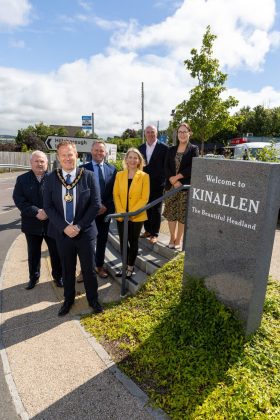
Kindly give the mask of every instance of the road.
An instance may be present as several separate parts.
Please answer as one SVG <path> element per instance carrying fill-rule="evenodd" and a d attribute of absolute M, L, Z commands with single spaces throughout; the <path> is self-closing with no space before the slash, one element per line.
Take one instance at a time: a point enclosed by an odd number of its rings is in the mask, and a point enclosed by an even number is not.
<path fill-rule="evenodd" d="M 0 239 L 0 273 L 2 270 L 6 255 L 11 245 L 20 232 L 20 218 L 19 211 L 16 209 L 12 199 L 12 193 L 16 178 L 20 173 L 2 173 L 0 176 L 0 230 L 1 234 Z M 3 365 L 1 358 L 0 365 L 0 420 L 18 420 L 19 418 L 16 413 L 4 375 Z M 0 335 L 0 348 L 2 351 L 2 339 Z M 0 301 L 0 310 L 2 305 L 2 301 Z"/>

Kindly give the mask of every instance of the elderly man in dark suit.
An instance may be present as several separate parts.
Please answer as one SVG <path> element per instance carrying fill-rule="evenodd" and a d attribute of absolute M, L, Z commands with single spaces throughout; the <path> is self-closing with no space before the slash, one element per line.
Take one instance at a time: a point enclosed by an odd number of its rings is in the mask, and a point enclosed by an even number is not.
<path fill-rule="evenodd" d="M 104 264 L 106 245 L 109 231 L 110 221 L 105 221 L 105 217 L 110 213 L 114 213 L 113 190 L 114 183 L 117 171 L 115 167 L 104 160 L 106 156 L 106 143 L 102 140 L 96 140 L 93 144 L 91 149 L 92 161 L 91 161 L 81 166 L 93 172 L 96 178 L 97 184 L 100 188 L 101 200 L 101 207 L 95 220 L 98 233 L 97 237 L 95 254 L 96 272 L 102 278 L 106 278 L 109 276 Z"/>
<path fill-rule="evenodd" d="M 165 158 L 168 148 L 168 146 L 158 141 L 157 136 L 157 130 L 155 126 L 149 124 L 145 130 L 146 143 L 143 143 L 139 148 L 139 150 L 143 156 L 146 162 L 146 165 L 143 170 L 150 175 L 150 195 L 149 202 L 150 202 L 162 196 L 163 194 L 165 183 L 165 173 L 164 166 Z M 152 244 L 156 244 L 161 222 L 161 214 L 162 202 L 147 210 L 148 219 L 144 224 L 145 231 L 140 237 L 148 238 Z"/>
<path fill-rule="evenodd" d="M 48 162 L 47 157 L 42 151 L 33 151 L 30 161 L 31 165 L 31 170 L 17 178 L 16 184 L 13 193 L 14 202 L 21 212 L 21 228 L 25 235 L 27 241 L 28 253 L 29 277 L 29 282 L 26 288 L 28 290 L 33 289 L 39 280 L 41 263 L 41 247 L 43 239 L 46 241 L 51 259 L 52 273 L 55 283 L 59 287 L 63 287 L 62 274 L 62 270 L 60 260 L 57 249 L 55 240 L 47 235 L 47 231 L 49 222 L 48 217 L 43 207 L 43 190 L 46 178 Z"/>
<path fill-rule="evenodd" d="M 64 140 L 57 145 L 57 155 L 62 169 L 55 171 L 48 176 L 44 193 L 44 208 L 50 220 L 49 229 L 48 228 L 49 235 L 55 238 L 61 258 L 64 282 L 64 302 L 58 313 L 59 316 L 63 316 L 68 313 L 75 300 L 75 279 L 77 256 L 79 256 L 84 282 L 87 299 L 94 312 L 98 313 L 103 311 L 102 307 L 98 301 L 98 286 L 94 260 L 94 251 L 96 235 L 96 228 L 94 220 L 98 213 L 101 205 L 99 188 L 96 183 L 93 173 L 83 168 L 77 168 L 77 152 L 75 144 L 68 140 Z"/>

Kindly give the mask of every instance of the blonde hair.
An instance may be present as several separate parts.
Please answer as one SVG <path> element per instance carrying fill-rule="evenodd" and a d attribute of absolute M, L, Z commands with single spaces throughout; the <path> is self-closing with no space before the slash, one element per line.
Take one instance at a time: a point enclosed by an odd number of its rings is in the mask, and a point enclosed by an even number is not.
<path fill-rule="evenodd" d="M 133 152 L 133 153 L 137 154 L 138 158 L 139 158 L 139 162 L 137 166 L 137 168 L 141 170 L 142 171 L 144 167 L 145 163 L 144 159 L 142 155 L 138 149 L 134 148 L 129 148 L 126 153 L 123 160 L 123 168 L 126 169 L 127 169 L 127 165 L 126 161 L 128 157 L 129 154 Z"/>

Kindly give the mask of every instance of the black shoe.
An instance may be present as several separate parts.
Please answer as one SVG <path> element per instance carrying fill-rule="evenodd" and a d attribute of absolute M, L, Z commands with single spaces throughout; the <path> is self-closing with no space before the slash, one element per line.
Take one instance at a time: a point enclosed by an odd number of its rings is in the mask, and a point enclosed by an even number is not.
<path fill-rule="evenodd" d="M 59 279 L 55 279 L 54 281 L 57 287 L 63 287 L 64 286 L 63 283 L 63 279 L 61 278 L 57 278 Z"/>
<path fill-rule="evenodd" d="M 90 305 L 93 309 L 94 314 L 95 313 L 99 313 L 103 312 L 103 308 L 102 307 L 98 301 L 99 300 L 95 300 L 91 302 Z"/>
<path fill-rule="evenodd" d="M 28 284 L 25 288 L 26 290 L 30 290 L 34 288 L 38 282 L 40 280 L 38 279 L 34 280 L 30 280 Z"/>
<path fill-rule="evenodd" d="M 118 277 L 122 277 L 122 269 L 118 269 L 116 272 L 115 276 Z"/>
<path fill-rule="evenodd" d="M 70 310 L 73 304 L 72 302 L 65 301 L 61 307 L 58 313 L 58 316 L 63 316 L 67 314 Z"/>

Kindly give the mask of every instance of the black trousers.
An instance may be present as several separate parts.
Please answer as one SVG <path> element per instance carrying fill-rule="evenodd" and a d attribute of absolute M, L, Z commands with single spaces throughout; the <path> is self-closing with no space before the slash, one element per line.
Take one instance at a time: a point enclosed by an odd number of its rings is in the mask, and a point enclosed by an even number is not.
<path fill-rule="evenodd" d="M 138 241 L 143 224 L 143 222 L 136 222 L 128 221 L 128 233 L 127 256 L 127 264 L 133 267 L 138 253 Z M 123 253 L 123 240 L 124 222 L 117 222 L 118 233 L 120 238 L 120 242 L 121 254 Z"/>
<path fill-rule="evenodd" d="M 66 301 L 73 303 L 75 299 L 75 286 L 76 270 L 77 256 L 79 256 L 80 264 L 83 277 L 87 300 L 90 306 L 93 300 L 97 300 L 98 296 L 98 287 L 97 278 L 95 270 L 94 254 L 95 246 L 95 238 L 82 232 L 76 238 L 70 238 L 65 234 L 61 239 L 57 239 L 57 244 L 61 258 L 64 284 L 64 297 Z"/>
<path fill-rule="evenodd" d="M 147 210 L 147 215 L 148 219 L 144 222 L 144 227 L 146 232 L 148 232 L 153 236 L 157 237 L 159 233 L 161 221 L 162 202 L 158 203 L 158 204 Z M 150 193 L 149 203 L 163 195 L 163 189 L 159 189 L 158 191 L 154 192 L 154 191 Z"/>
<path fill-rule="evenodd" d="M 102 267 L 104 263 L 106 246 L 108 235 L 110 223 L 110 221 L 106 222 L 104 221 L 105 217 L 104 215 L 103 215 L 95 217 L 95 221 L 97 229 L 98 232 L 96 241 L 95 258 L 96 267 Z"/>
<path fill-rule="evenodd" d="M 60 259 L 55 240 L 47 235 L 39 235 L 29 234 L 25 233 L 26 238 L 27 242 L 28 254 L 29 276 L 30 281 L 36 281 L 40 278 L 41 258 L 41 246 L 44 239 L 47 244 L 49 252 L 51 262 L 52 272 L 52 277 L 57 280 L 62 277 L 62 268 Z"/>

